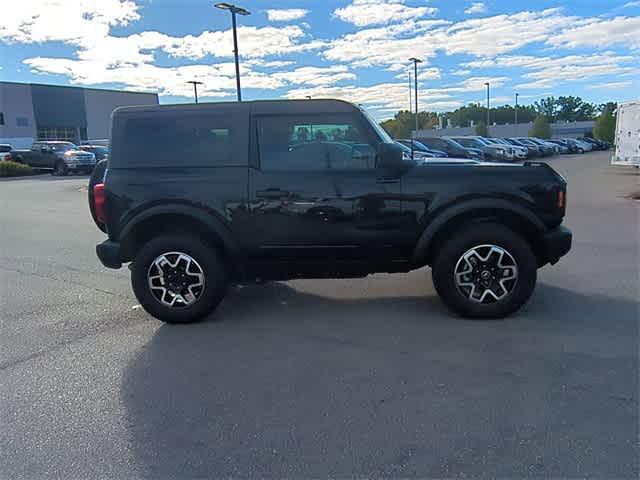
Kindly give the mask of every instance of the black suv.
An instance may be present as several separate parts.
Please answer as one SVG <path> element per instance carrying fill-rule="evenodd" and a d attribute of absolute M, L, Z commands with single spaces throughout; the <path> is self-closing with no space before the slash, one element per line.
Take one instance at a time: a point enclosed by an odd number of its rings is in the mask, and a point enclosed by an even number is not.
<path fill-rule="evenodd" d="M 292 100 L 119 108 L 112 116 L 111 155 L 92 177 L 89 196 L 93 217 L 109 238 L 97 246 L 97 255 L 106 267 L 117 268 L 130 261 L 133 290 L 141 305 L 152 315 L 167 322 L 189 322 L 203 318 L 221 302 L 230 283 L 301 278 L 355 278 L 378 272 L 405 272 L 430 265 L 435 287 L 447 306 L 463 316 L 479 318 L 505 317 L 520 308 L 534 291 L 537 268 L 556 262 L 570 250 L 572 233 L 561 225 L 565 212 L 566 181 L 547 164 L 526 162 L 522 165 L 496 165 L 461 159 L 414 163 L 363 109 L 338 100 Z"/>

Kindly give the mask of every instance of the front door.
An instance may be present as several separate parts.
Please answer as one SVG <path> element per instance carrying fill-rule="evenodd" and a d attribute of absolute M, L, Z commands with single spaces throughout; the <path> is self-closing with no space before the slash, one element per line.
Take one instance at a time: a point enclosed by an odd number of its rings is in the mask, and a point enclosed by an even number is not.
<path fill-rule="evenodd" d="M 388 217 L 400 213 L 400 179 L 379 179 L 375 166 L 377 138 L 368 125 L 357 113 L 256 116 L 253 121 L 255 157 L 257 161 L 255 168 L 249 169 L 251 200 L 249 204 L 251 230 L 250 249 L 252 256 L 267 259 L 348 260 L 365 256 L 371 251 L 386 246 L 385 228 L 389 228 Z"/>

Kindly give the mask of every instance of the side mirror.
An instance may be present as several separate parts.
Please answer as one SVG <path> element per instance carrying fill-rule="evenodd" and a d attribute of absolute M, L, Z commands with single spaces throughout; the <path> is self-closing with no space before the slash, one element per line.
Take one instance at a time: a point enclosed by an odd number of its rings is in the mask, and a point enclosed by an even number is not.
<path fill-rule="evenodd" d="M 394 143 L 379 143 L 377 150 L 377 158 L 376 167 L 384 169 L 399 169 L 403 167 L 403 148 Z"/>

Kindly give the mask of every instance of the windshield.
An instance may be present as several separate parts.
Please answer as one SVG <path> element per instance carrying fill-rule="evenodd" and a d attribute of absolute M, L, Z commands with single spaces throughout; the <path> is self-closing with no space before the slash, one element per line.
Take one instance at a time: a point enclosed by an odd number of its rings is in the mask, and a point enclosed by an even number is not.
<path fill-rule="evenodd" d="M 58 152 L 62 152 L 73 149 L 77 149 L 76 145 L 72 143 L 52 143 L 54 144 L 50 144 L 51 148 L 55 151 Z"/>
<path fill-rule="evenodd" d="M 418 141 L 413 140 L 409 140 L 405 142 L 407 143 L 402 143 L 406 146 L 413 144 L 413 148 L 416 150 L 426 152 L 430 152 L 430 149 L 427 147 L 422 143 Z"/>
<path fill-rule="evenodd" d="M 369 122 L 376 132 L 381 138 L 384 143 L 394 143 L 394 141 L 389 135 L 369 113 L 363 108 L 359 107 L 360 110 L 365 117 Z"/>
<path fill-rule="evenodd" d="M 12 150 L 11 146 L 7 145 L 0 145 L 0 153 L 4 153 L 9 152 Z"/>
<path fill-rule="evenodd" d="M 475 138 L 458 138 L 460 139 L 456 139 L 456 141 L 465 146 L 472 147 L 478 147 L 483 148 L 481 147 L 486 146 Z"/>

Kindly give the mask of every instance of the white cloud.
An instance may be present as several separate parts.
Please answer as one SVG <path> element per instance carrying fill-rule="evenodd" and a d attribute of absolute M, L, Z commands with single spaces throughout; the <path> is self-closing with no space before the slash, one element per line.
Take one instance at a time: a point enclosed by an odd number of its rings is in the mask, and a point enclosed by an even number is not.
<path fill-rule="evenodd" d="M 307 35 L 303 29 L 296 25 L 288 25 L 283 27 L 264 27 L 242 26 L 237 29 L 238 35 L 241 40 L 239 47 L 240 54 L 244 57 L 252 58 L 298 52 L 321 47 L 323 42 L 315 41 L 300 43 Z M 173 56 L 194 59 L 200 59 L 208 55 L 219 57 L 233 57 L 233 42 L 231 29 L 224 31 L 206 31 L 196 36 L 190 35 L 183 37 L 171 37 L 170 42 L 161 48 Z"/>
<path fill-rule="evenodd" d="M 440 20 L 414 21 L 409 20 L 400 24 L 359 30 L 328 43 L 323 55 L 327 60 L 344 62 L 359 66 L 387 65 L 392 66 L 398 63 L 398 59 L 416 56 L 425 59 L 432 58 L 440 51 L 450 55 L 455 54 L 468 54 L 480 57 L 491 57 L 516 50 L 528 44 L 546 41 L 553 35 L 576 22 L 576 17 L 564 16 L 559 9 L 549 9 L 536 12 L 521 12 L 513 14 L 465 20 L 454 24 Z"/>
<path fill-rule="evenodd" d="M 530 81 L 515 86 L 515 88 L 529 89 L 540 88 L 549 88 L 563 82 L 581 81 L 605 75 L 623 74 L 635 70 L 631 65 L 638 60 L 633 56 L 622 56 L 609 51 L 598 55 L 574 55 L 555 57 L 515 56 L 507 56 L 469 62 L 463 65 L 472 68 L 523 68 L 529 71 L 521 76 Z"/>
<path fill-rule="evenodd" d="M 623 8 L 629 8 L 640 7 L 640 1 L 631 1 L 623 5 Z"/>
<path fill-rule="evenodd" d="M 418 81 L 435 80 L 441 78 L 441 73 L 439 68 L 433 67 L 428 68 L 418 68 Z M 413 79 L 413 67 L 405 65 L 405 72 L 397 74 L 394 78 L 402 80 L 408 79 L 408 73 L 411 73 Z"/>
<path fill-rule="evenodd" d="M 123 26 L 140 18 L 137 5 L 132 0 L 77 0 L 73 1 L 55 0 L 20 0 L 4 6 L 0 20 L 0 39 L 9 42 L 34 43 L 53 41 L 60 41 L 80 45 L 87 39 L 95 39 L 104 37 L 112 26 Z"/>
<path fill-rule="evenodd" d="M 77 60 L 62 58 L 53 58 L 35 57 L 24 61 L 34 73 L 62 74 L 68 76 L 71 83 L 86 85 L 95 85 L 116 84 L 131 89 L 157 92 L 162 95 L 191 96 L 191 87 L 186 82 L 190 80 L 198 80 L 204 83 L 198 88 L 202 96 L 225 96 L 235 91 L 235 75 L 234 64 L 230 62 L 213 65 L 189 65 L 174 67 L 160 67 L 150 64 L 135 64 L 123 65 L 113 68 L 98 60 Z M 243 88 L 274 89 L 284 86 L 285 82 L 267 74 L 253 71 L 244 66 L 241 70 Z"/>
<path fill-rule="evenodd" d="M 349 72 L 347 66 L 337 65 L 326 67 L 316 67 L 310 66 L 298 68 L 292 71 L 284 72 L 279 72 L 272 75 L 274 78 L 296 85 L 328 86 L 346 80 L 352 80 L 356 79 L 355 74 Z"/>
<path fill-rule="evenodd" d="M 556 47 L 568 48 L 587 47 L 605 48 L 615 45 L 619 45 L 637 49 L 640 49 L 640 17 L 617 17 L 612 19 L 590 19 L 582 20 L 574 27 L 566 30 L 560 34 L 549 38 L 547 43 Z"/>
<path fill-rule="evenodd" d="M 451 72 L 452 75 L 459 76 L 468 76 L 473 72 L 469 69 L 459 69 Z"/>
<path fill-rule="evenodd" d="M 471 6 L 463 11 L 465 12 L 463 13 L 470 14 L 475 14 L 484 13 L 488 10 L 487 9 L 486 5 L 482 2 L 473 2 Z"/>
<path fill-rule="evenodd" d="M 624 81 L 620 82 L 609 82 L 593 84 L 586 87 L 589 89 L 622 89 L 630 86 L 634 83 L 631 81 Z"/>
<path fill-rule="evenodd" d="M 351 4 L 343 8 L 338 8 L 333 12 L 334 16 L 343 21 L 354 24 L 359 27 L 371 25 L 386 24 L 393 22 L 399 22 L 407 20 L 413 20 L 426 15 L 434 15 L 439 9 L 425 6 L 411 7 L 404 4 L 404 0 L 353 0 Z"/>
<path fill-rule="evenodd" d="M 266 9 L 267 16 L 269 21 L 290 21 L 300 19 L 306 16 L 309 12 L 309 10 L 303 9 Z"/>

